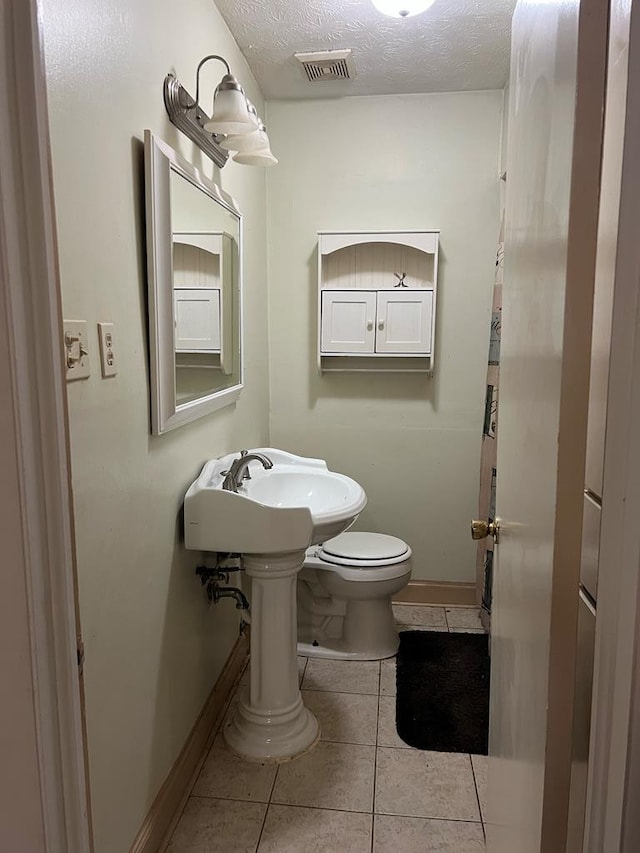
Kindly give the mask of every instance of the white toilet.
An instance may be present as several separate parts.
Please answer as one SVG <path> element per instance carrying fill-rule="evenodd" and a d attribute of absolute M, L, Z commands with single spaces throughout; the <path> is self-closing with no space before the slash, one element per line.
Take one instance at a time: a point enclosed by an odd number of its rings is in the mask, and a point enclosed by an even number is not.
<path fill-rule="evenodd" d="M 308 549 L 303 569 L 297 575 L 298 653 L 303 656 L 336 659 L 377 660 L 395 655 L 399 645 L 391 604 L 392 597 L 406 586 L 411 576 L 411 549 L 403 540 L 389 535 L 364 532 L 347 532 Z"/>

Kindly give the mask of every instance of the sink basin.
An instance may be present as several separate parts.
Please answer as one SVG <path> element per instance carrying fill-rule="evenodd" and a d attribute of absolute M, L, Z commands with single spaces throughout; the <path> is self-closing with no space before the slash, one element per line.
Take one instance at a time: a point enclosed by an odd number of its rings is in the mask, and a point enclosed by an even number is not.
<path fill-rule="evenodd" d="M 272 554 L 304 549 L 341 533 L 353 523 L 366 504 L 366 495 L 361 486 L 349 477 L 330 471 L 323 460 L 301 457 L 273 448 L 261 448 L 257 450 L 273 461 L 273 468 L 266 471 L 258 460 L 248 463 L 251 479 L 245 480 L 237 493 L 222 490 L 222 482 L 237 453 L 207 462 L 200 475 L 187 492 L 184 505 L 186 548 L 197 550 L 251 554 Z"/>

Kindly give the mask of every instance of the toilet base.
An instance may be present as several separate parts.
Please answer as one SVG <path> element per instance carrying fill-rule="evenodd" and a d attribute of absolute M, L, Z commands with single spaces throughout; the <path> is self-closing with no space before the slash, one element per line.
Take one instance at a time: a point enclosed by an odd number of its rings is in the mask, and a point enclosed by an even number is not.
<path fill-rule="evenodd" d="M 298 642 L 298 655 L 311 658 L 342 660 L 359 660 L 366 661 L 390 658 L 396 655 L 399 645 L 399 639 L 394 645 L 387 647 L 384 651 L 375 653 L 370 650 L 358 651 L 346 647 L 343 640 L 326 640 L 321 644 Z"/>
<path fill-rule="evenodd" d="M 392 605 L 393 598 L 409 583 L 412 567 L 410 547 L 401 540 L 380 534 L 368 533 L 345 533 L 318 549 L 307 549 L 303 568 L 297 577 L 297 635 L 299 655 L 326 659 L 374 661 L 393 657 L 398 651 L 400 640 L 396 628 Z"/>
<path fill-rule="evenodd" d="M 363 600 L 350 600 L 346 601 L 346 612 L 343 622 L 342 636 L 338 638 L 323 636 L 311 642 L 298 642 L 298 655 L 330 659 L 361 660 L 378 660 L 395 656 L 399 646 L 399 636 L 395 628 L 395 623 L 390 600 L 386 599 Z"/>

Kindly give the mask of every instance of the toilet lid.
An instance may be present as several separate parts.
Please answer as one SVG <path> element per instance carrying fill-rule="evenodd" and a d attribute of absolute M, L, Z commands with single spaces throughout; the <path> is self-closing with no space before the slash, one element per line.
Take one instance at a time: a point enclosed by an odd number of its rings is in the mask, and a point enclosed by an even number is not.
<path fill-rule="evenodd" d="M 365 532 L 347 532 L 340 535 L 323 543 L 319 556 L 324 560 L 335 564 L 360 566 L 388 565 L 408 558 L 411 554 L 409 547 L 403 540 L 389 535 Z"/>

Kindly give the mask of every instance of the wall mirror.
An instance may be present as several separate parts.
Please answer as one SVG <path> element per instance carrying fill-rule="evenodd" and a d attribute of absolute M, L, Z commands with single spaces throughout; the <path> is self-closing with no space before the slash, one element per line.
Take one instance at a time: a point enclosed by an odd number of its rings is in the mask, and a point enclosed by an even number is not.
<path fill-rule="evenodd" d="M 208 414 L 237 400 L 242 387 L 242 217 L 234 200 L 172 149 L 147 130 L 145 134 L 145 159 L 151 384 L 152 433 L 160 434 Z"/>

